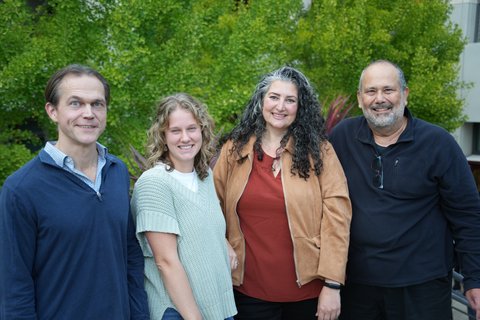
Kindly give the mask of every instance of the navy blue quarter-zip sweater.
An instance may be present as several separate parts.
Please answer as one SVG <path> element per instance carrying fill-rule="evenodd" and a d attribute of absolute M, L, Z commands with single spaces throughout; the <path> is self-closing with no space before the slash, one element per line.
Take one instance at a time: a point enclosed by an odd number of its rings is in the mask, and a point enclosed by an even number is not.
<path fill-rule="evenodd" d="M 384 189 L 380 189 L 373 180 L 376 172 L 372 167 L 372 162 L 379 152 L 376 148 L 371 130 L 363 116 L 344 120 L 335 127 L 330 138 L 346 174 L 353 208 L 349 257 L 347 268 L 347 281 L 370 285 L 390 287 L 405 286 L 424 282 L 447 275 L 451 271 L 454 260 L 454 243 L 465 278 L 465 289 L 480 288 L 480 198 L 466 159 L 457 143 L 449 133 L 442 128 L 412 117 L 407 108 L 404 115 L 408 117 L 408 125 L 396 143 L 381 151 Z"/>
<path fill-rule="evenodd" d="M 133 224 L 129 210 L 129 179 L 126 167 L 120 160 L 110 155 L 106 156 L 107 162 L 102 171 L 102 182 L 99 195 L 77 177 L 57 166 L 43 149 L 39 155 L 7 179 L 1 191 L 0 200 L 0 319 L 149 319 L 143 281 L 143 256 L 135 237 Z"/>

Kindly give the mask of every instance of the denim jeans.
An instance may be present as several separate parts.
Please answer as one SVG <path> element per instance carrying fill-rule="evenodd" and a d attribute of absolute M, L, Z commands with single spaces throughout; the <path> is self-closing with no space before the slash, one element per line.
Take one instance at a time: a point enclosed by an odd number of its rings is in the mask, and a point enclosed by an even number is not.
<path fill-rule="evenodd" d="M 173 308 L 167 308 L 165 312 L 162 317 L 162 320 L 183 320 L 183 319 L 179 313 Z M 233 317 L 228 317 L 230 318 L 226 318 L 225 320 L 233 320 Z"/>

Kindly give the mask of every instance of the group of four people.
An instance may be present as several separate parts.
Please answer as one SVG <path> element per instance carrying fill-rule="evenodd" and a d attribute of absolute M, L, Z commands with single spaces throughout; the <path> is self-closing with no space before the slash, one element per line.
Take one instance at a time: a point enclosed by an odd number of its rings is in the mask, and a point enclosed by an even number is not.
<path fill-rule="evenodd" d="M 307 78 L 295 68 L 284 67 L 262 76 L 236 127 L 227 135 L 219 153 L 215 153 L 213 123 L 204 104 L 184 92 L 162 98 L 147 136 L 147 169 L 136 182 L 130 202 L 128 172 L 124 164 L 97 141 L 104 130 L 110 94 L 108 83 L 98 72 L 82 65 L 70 65 L 54 74 L 45 88 L 46 112 L 58 128 L 58 141 L 47 143 L 39 155 L 6 180 L 0 194 L 0 319 L 286 319 L 349 320 L 451 319 L 451 271 L 456 261 L 464 274 L 465 294 L 480 320 L 480 197 L 465 157 L 448 131 L 413 117 L 406 107 L 409 92 L 402 70 L 390 61 L 378 60 L 363 69 L 356 98 L 364 115 L 340 121 L 328 138 L 317 95 Z"/>

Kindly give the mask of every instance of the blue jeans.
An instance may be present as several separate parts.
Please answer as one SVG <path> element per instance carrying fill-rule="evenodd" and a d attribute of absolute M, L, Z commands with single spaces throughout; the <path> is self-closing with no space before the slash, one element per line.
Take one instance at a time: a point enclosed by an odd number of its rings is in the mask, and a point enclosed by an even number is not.
<path fill-rule="evenodd" d="M 183 320 L 183 319 L 179 313 L 173 308 L 167 308 L 165 312 L 162 317 L 162 320 Z M 230 318 L 226 318 L 225 320 L 233 320 L 233 317 L 228 317 Z"/>

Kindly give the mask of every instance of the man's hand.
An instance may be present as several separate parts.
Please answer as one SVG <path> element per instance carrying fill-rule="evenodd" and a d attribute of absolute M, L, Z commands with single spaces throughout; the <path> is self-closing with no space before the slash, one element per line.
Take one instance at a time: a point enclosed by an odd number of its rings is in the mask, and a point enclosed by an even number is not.
<path fill-rule="evenodd" d="M 465 294 L 465 295 L 469 303 L 471 308 L 475 311 L 476 316 L 476 320 L 480 320 L 480 288 L 475 288 L 468 290 Z"/>

